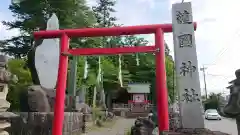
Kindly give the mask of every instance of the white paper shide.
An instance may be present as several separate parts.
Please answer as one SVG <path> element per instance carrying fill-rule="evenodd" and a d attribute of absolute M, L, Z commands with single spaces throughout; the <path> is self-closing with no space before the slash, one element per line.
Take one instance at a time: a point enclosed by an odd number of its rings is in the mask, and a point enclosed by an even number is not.
<path fill-rule="evenodd" d="M 51 89 L 55 88 L 57 80 L 58 71 L 59 63 L 59 58 L 60 52 L 59 39 L 44 39 L 41 45 L 40 45 L 36 48 L 35 57 L 35 64 L 38 75 L 40 82 L 40 83 L 43 87 Z M 53 14 L 47 23 L 47 30 L 58 30 L 59 28 L 59 24 L 57 16 L 54 14 Z"/>
<path fill-rule="evenodd" d="M 197 58 L 195 39 L 194 32 L 194 27 L 193 23 L 191 3 L 187 2 L 185 3 L 178 3 L 172 5 L 172 19 L 173 27 L 174 49 L 175 61 L 176 65 L 177 81 L 177 89 L 179 93 L 180 108 L 181 122 L 183 128 L 204 128 L 204 120 L 202 115 L 202 111 L 201 107 L 202 107 L 201 99 L 200 86 L 198 69 Z"/>

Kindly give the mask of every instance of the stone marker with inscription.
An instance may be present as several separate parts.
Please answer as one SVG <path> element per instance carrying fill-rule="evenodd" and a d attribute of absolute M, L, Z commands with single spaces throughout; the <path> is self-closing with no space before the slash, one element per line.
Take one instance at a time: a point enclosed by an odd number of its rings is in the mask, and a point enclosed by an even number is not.
<path fill-rule="evenodd" d="M 39 79 L 42 87 L 50 89 L 54 89 L 56 85 L 58 72 L 59 62 L 59 55 L 60 52 L 59 39 L 57 38 L 53 39 L 44 39 L 41 45 L 40 45 L 36 48 L 35 57 L 35 64 Z M 59 29 L 59 22 L 57 17 L 56 14 L 53 14 L 47 23 L 47 30 L 55 30 Z"/>
<path fill-rule="evenodd" d="M 202 107 L 201 99 L 200 86 L 198 69 L 198 65 L 196 49 L 194 33 L 194 29 L 191 4 L 190 1 L 185 3 L 178 3 L 172 5 L 172 18 L 173 28 L 174 48 L 174 52 L 176 65 L 177 81 L 177 87 L 179 94 L 180 111 L 181 119 L 181 124 L 182 128 L 204 128 L 204 120 L 202 114 L 201 105 Z"/>

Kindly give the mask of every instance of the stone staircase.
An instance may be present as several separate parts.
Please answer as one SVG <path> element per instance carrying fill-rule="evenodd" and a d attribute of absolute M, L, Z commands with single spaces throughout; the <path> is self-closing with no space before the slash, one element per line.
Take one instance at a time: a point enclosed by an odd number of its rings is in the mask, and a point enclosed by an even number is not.
<path fill-rule="evenodd" d="M 114 105 L 113 109 L 113 113 L 118 116 L 129 118 L 145 117 L 147 117 L 149 112 L 152 108 L 152 105 L 146 108 L 139 107 L 138 108 L 136 104 L 131 110 L 130 108 L 132 107 L 128 104 L 117 104 L 115 105 Z"/>
<path fill-rule="evenodd" d="M 132 118 L 143 117 L 147 117 L 148 115 L 148 113 L 146 112 L 132 112 L 128 111 L 130 112 L 126 112 L 126 117 L 128 118 Z"/>

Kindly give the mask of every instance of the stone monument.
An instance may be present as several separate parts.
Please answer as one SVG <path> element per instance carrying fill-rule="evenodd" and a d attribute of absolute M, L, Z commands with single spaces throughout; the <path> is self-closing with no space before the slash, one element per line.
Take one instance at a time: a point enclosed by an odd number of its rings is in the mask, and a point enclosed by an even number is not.
<path fill-rule="evenodd" d="M 185 2 L 183 3 L 177 3 L 172 5 L 172 19 L 173 29 L 174 47 L 174 51 L 176 66 L 175 65 L 176 71 L 177 86 L 179 93 L 179 99 L 181 122 L 181 127 L 191 129 L 200 128 L 204 128 L 204 120 L 202 116 L 202 112 L 201 108 L 202 104 L 201 99 L 200 86 L 197 57 L 195 39 L 194 33 L 194 29 L 191 2 Z"/>
<path fill-rule="evenodd" d="M 44 39 L 41 45 L 37 46 L 35 54 L 35 65 L 38 75 L 41 86 L 48 89 L 54 89 L 56 85 L 57 79 L 59 62 L 60 50 L 59 39 L 55 38 L 57 39 Z M 56 14 L 53 14 L 47 23 L 47 30 L 58 30 L 59 28 L 59 22 L 57 17 Z"/>
<path fill-rule="evenodd" d="M 8 59 L 6 56 L 2 55 L 0 55 L 0 135 L 6 135 L 10 134 L 4 130 L 12 125 L 7 121 L 7 120 L 12 117 L 15 116 L 14 114 L 10 112 L 6 112 L 7 110 L 10 106 L 10 104 L 6 99 L 8 92 L 8 83 L 12 81 L 13 82 L 17 82 L 18 80 L 16 76 L 11 74 L 7 69 L 7 65 Z"/>

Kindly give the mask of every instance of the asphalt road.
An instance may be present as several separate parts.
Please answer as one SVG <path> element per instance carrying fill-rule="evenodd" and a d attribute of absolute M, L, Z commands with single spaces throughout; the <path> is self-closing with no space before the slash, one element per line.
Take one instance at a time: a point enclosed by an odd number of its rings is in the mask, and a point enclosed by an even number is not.
<path fill-rule="evenodd" d="M 223 119 L 219 121 L 217 120 L 205 120 L 205 127 L 213 131 L 219 131 L 227 133 L 233 135 L 238 135 L 237 130 L 237 128 L 235 120 L 226 118 L 221 118 Z"/>

